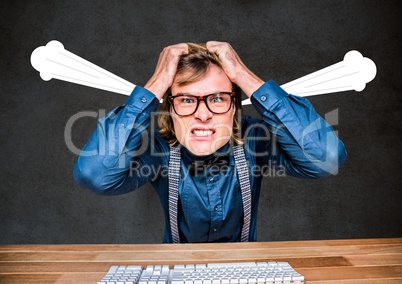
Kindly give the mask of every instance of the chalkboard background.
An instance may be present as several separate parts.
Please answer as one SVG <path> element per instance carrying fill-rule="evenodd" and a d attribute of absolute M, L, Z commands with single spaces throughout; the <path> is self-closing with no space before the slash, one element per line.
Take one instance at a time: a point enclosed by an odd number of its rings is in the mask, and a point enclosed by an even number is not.
<path fill-rule="evenodd" d="M 30 55 L 35 48 L 55 39 L 63 43 L 66 49 L 138 85 L 144 85 L 153 72 L 160 52 L 165 46 L 180 42 L 203 42 L 211 40 L 229 41 L 248 67 L 265 80 L 273 79 L 280 85 L 342 60 L 347 51 L 355 49 L 375 62 L 378 69 L 377 77 L 360 93 L 351 91 L 309 98 L 322 117 L 333 111 L 338 114 L 334 127 L 345 144 L 349 154 L 346 162 L 337 175 L 321 180 L 302 180 L 290 177 L 271 177 L 264 180 L 259 212 L 258 241 L 384 237 L 401 237 L 402 212 L 401 175 L 402 148 L 401 81 L 401 1 L 334 1 L 330 0 L 304 1 L 245 1 L 165 1 L 161 0 L 135 1 L 2 1 L 0 16 L 1 108 L 0 243 L 160 243 L 162 239 L 163 217 L 159 201 L 152 187 L 147 185 L 135 192 L 117 197 L 101 197 L 78 187 L 72 177 L 72 169 L 77 157 L 67 146 L 64 134 L 66 124 L 73 115 L 84 111 L 102 113 L 124 103 L 126 96 L 55 80 L 45 82 L 31 66 Z M 72 130 L 72 143 L 81 149 L 95 127 L 97 118 L 87 117 L 75 121 Z M 246 110 L 248 114 L 259 117 L 250 105 Z"/>

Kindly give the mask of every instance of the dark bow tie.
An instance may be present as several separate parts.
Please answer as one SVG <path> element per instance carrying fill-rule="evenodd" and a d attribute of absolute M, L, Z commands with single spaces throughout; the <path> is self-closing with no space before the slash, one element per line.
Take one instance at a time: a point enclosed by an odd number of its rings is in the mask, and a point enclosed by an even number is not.
<path fill-rule="evenodd" d="M 226 170 L 228 168 L 229 162 L 229 157 L 227 156 L 216 156 L 209 159 L 201 160 L 195 160 L 191 163 L 189 167 L 189 171 L 191 176 L 194 176 L 200 173 L 203 173 L 206 169 L 210 168 L 212 174 L 216 174 L 222 170 Z"/>

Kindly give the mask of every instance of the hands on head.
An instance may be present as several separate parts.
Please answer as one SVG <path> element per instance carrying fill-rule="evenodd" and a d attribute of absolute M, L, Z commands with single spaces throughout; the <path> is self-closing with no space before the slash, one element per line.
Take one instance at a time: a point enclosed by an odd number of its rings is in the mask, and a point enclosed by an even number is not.
<path fill-rule="evenodd" d="M 217 54 L 221 63 L 223 70 L 231 82 L 239 86 L 248 97 L 250 97 L 254 91 L 258 89 L 264 82 L 249 70 L 229 43 L 226 42 L 210 41 L 206 43 L 206 47 L 209 51 Z M 163 48 L 161 53 L 154 73 L 153 75 L 144 87 L 156 95 L 158 99 L 162 98 L 166 92 L 173 84 L 177 69 L 177 66 L 181 55 L 189 53 L 188 43 L 180 43 Z"/>
<path fill-rule="evenodd" d="M 247 68 L 238 55 L 229 43 L 226 42 L 210 41 L 206 43 L 208 51 L 209 50 L 216 53 L 221 61 L 222 67 L 224 71 L 230 80 L 241 88 L 245 94 L 249 97 L 265 82 L 263 81 Z"/>
<path fill-rule="evenodd" d="M 160 55 L 155 72 L 145 87 L 160 99 L 168 92 L 169 98 L 165 99 L 158 113 L 159 134 L 172 145 L 178 142 L 196 155 L 207 155 L 213 153 L 224 145 L 232 138 L 237 143 L 242 143 L 239 132 L 239 117 L 235 115 L 240 107 L 236 105 L 241 101 L 241 95 L 238 86 L 242 89 L 245 94 L 249 96 L 262 85 L 263 81 L 252 73 L 241 60 L 230 44 L 223 42 L 210 41 L 205 44 L 177 44 L 164 48 Z M 227 98 L 227 93 L 235 95 Z"/>

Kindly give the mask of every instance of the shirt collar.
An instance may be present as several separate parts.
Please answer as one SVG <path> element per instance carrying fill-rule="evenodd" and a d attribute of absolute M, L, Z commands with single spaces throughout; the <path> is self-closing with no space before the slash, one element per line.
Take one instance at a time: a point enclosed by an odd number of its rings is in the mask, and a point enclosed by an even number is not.
<path fill-rule="evenodd" d="M 182 146 L 181 145 L 182 151 L 182 158 L 186 165 L 188 165 L 195 160 L 205 160 L 213 158 L 220 155 L 228 155 L 229 157 L 229 165 L 235 165 L 232 148 L 230 147 L 230 143 L 228 142 L 214 153 L 213 153 L 209 155 L 202 156 L 198 156 L 189 151 L 186 147 Z"/>

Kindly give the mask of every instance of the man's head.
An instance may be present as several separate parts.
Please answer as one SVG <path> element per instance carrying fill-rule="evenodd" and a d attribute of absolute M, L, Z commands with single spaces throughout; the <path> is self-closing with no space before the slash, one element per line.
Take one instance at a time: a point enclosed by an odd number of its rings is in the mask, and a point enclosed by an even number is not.
<path fill-rule="evenodd" d="M 167 138 L 168 142 L 172 145 L 178 142 L 196 155 L 209 155 L 225 145 L 232 137 L 236 143 L 241 143 L 238 119 L 236 113 L 240 111 L 241 102 L 240 89 L 231 82 L 223 70 L 217 55 L 208 51 L 204 45 L 188 44 L 190 53 L 181 55 L 173 84 L 166 94 L 161 108 L 162 112 L 158 120 L 161 136 Z"/>

